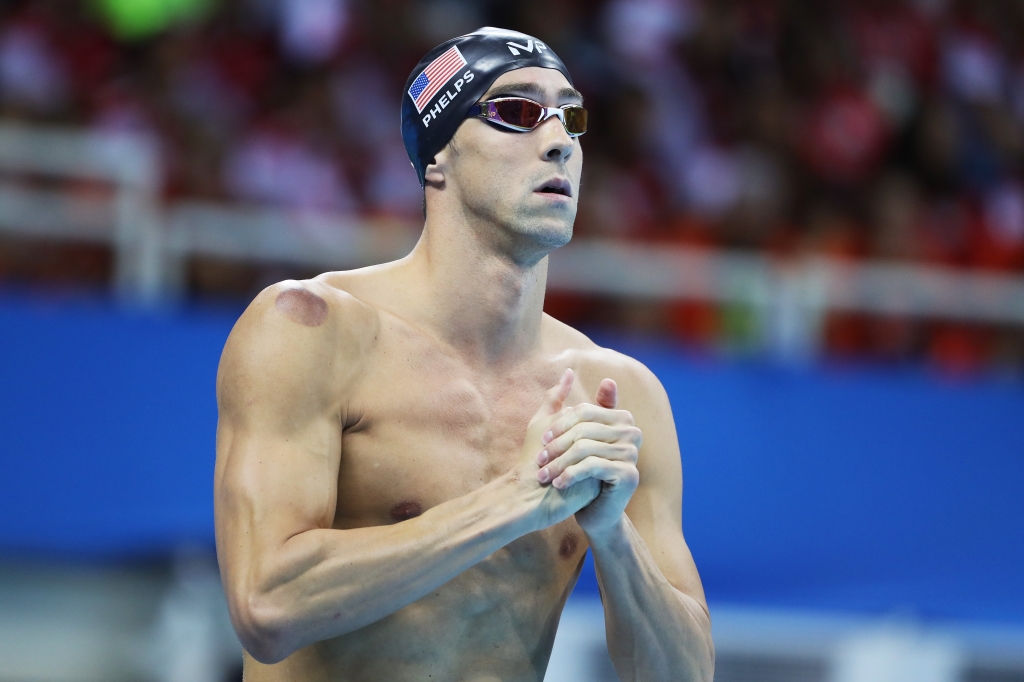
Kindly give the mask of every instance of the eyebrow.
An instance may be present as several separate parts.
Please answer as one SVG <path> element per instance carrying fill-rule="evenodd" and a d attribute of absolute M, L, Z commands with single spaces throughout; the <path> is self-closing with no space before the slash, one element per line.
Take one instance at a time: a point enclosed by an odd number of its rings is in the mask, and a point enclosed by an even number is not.
<path fill-rule="evenodd" d="M 508 95 L 531 96 L 541 100 L 547 93 L 543 87 L 532 82 L 524 83 L 509 83 L 494 87 L 484 96 L 483 100 L 492 99 L 496 97 Z M 558 101 L 573 101 L 582 105 L 583 95 L 573 87 L 561 88 L 557 93 Z"/>

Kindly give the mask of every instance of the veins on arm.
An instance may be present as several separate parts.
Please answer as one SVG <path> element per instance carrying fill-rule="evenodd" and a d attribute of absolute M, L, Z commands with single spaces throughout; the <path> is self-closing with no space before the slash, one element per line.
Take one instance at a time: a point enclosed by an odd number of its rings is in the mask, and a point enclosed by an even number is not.
<path fill-rule="evenodd" d="M 638 461 L 641 480 L 627 508 L 622 531 L 605 547 L 593 546 L 607 619 L 610 652 L 619 672 L 642 670 L 649 672 L 643 679 L 711 679 L 714 657 L 707 606 L 700 578 L 682 532 L 682 470 L 678 441 L 667 395 L 657 378 L 638 362 L 627 358 L 620 382 L 621 407 L 630 411 L 644 435 Z"/>
<path fill-rule="evenodd" d="M 219 412 L 215 482 L 215 512 L 218 553 L 233 623 L 249 649 L 260 650 L 257 623 L 282 617 L 253 606 L 315 562 L 316 550 L 307 556 L 296 554 L 291 540 L 306 531 L 331 527 L 335 510 L 345 392 L 359 366 L 360 326 L 365 324 L 354 301 L 328 304 L 331 292 L 322 284 L 289 282 L 273 286 L 261 293 L 237 322 L 225 346 L 218 375 L 218 402 Z"/>

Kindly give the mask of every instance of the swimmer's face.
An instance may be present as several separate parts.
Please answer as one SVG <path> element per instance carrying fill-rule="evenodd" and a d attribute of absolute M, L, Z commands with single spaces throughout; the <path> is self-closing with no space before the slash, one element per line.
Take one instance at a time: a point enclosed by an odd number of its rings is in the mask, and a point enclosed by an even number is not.
<path fill-rule="evenodd" d="M 470 118 L 460 126 L 449 145 L 435 156 L 435 163 L 427 169 L 427 183 L 442 177 L 445 191 L 453 191 L 472 221 L 503 226 L 504 236 L 512 240 L 511 248 L 521 250 L 524 258 L 538 257 L 570 240 L 577 207 L 582 166 L 582 152 L 579 138 L 570 137 L 557 117 L 550 117 L 530 132 L 519 132 L 491 124 L 480 118 Z M 558 70 L 528 66 L 499 76 L 480 101 L 485 101 L 500 96 L 528 98 L 548 107 L 582 103 L 580 96 Z"/>

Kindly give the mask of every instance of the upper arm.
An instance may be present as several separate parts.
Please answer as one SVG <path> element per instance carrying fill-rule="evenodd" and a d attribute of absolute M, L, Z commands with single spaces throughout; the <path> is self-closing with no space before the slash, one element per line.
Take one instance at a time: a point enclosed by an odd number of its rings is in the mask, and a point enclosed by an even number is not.
<path fill-rule="evenodd" d="M 319 284 L 282 283 L 263 291 L 239 320 L 226 343 L 218 373 L 217 392 L 219 414 L 215 482 L 215 510 L 218 552 L 229 601 L 258 589 L 272 571 L 273 555 L 291 537 L 309 529 L 330 527 L 334 517 L 346 390 L 359 359 L 346 351 L 351 325 L 359 323 Z"/>
<path fill-rule="evenodd" d="M 673 586 L 696 600 L 707 610 L 702 584 L 682 531 L 682 497 L 683 481 L 680 451 L 673 417 L 667 394 L 657 377 L 639 362 L 626 358 L 628 365 L 619 382 L 620 407 L 630 411 L 643 435 L 637 466 L 640 473 L 640 482 L 626 510 L 628 517 L 643 539 L 659 568 Z"/>

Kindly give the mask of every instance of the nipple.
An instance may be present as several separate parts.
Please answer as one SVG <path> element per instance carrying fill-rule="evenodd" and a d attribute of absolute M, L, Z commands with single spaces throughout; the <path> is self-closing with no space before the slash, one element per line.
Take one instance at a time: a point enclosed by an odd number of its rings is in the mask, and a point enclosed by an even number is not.
<path fill-rule="evenodd" d="M 394 521 L 399 522 L 407 520 L 418 516 L 423 513 L 422 505 L 418 502 L 414 501 L 403 501 L 393 506 L 390 511 L 390 516 Z"/>
<path fill-rule="evenodd" d="M 567 560 L 572 558 L 575 555 L 578 548 L 578 539 L 576 534 L 572 532 L 569 532 L 562 538 L 559 549 L 559 554 L 562 558 Z"/>

